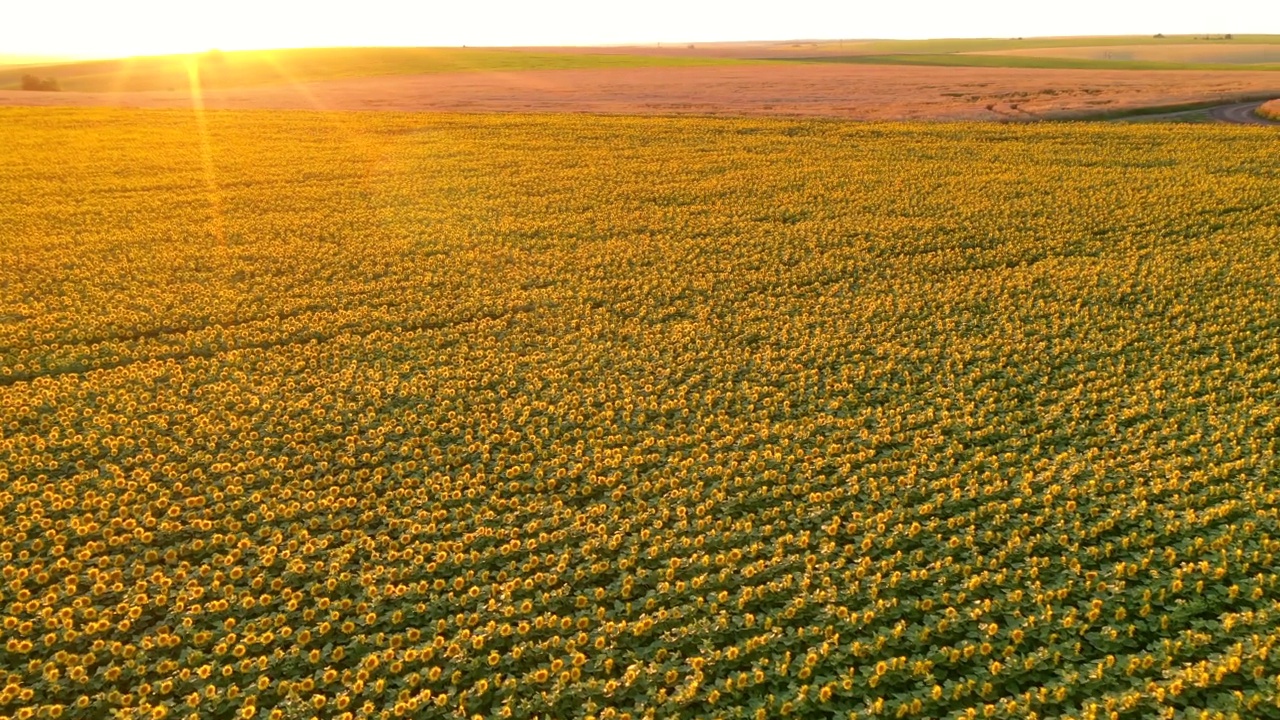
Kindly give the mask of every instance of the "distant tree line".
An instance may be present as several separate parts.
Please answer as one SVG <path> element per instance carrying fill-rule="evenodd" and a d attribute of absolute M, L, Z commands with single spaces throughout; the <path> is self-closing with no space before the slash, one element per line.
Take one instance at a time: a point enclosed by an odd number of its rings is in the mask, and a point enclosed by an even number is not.
<path fill-rule="evenodd" d="M 51 77 L 42 78 L 32 74 L 23 74 L 21 81 L 21 86 L 23 90 L 36 91 L 59 91 L 60 87 L 56 79 Z"/>

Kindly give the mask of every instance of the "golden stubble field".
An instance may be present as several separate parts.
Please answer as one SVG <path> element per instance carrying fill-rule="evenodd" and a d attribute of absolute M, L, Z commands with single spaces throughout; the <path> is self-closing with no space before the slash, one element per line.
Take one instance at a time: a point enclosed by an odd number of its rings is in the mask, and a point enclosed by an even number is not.
<path fill-rule="evenodd" d="M 710 66 L 446 73 L 357 78 L 277 86 L 204 91 L 201 101 L 209 109 L 298 109 L 497 112 L 583 112 L 625 114 L 783 115 L 875 120 L 974 120 L 1051 118 L 1145 107 L 1280 93 L 1280 72 L 1156 71 L 930 67 L 803 63 Z M 190 108 L 194 104 L 190 91 L 179 89 L 172 91 L 117 93 L 45 93 L 0 90 L 0 105 L 113 106 L 143 108 Z"/>

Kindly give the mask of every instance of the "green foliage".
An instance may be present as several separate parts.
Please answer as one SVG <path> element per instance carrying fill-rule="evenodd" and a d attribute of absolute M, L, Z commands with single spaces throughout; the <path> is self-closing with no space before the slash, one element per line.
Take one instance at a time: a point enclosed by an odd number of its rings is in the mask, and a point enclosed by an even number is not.
<path fill-rule="evenodd" d="M 1043 48 L 1094 47 L 1110 47 L 1148 44 L 1162 46 L 1177 44 L 1211 45 L 1224 43 L 1233 44 L 1280 44 L 1280 35 L 1239 35 L 1231 42 L 1220 36 L 1207 38 L 1203 36 L 1177 35 L 1149 37 L 1145 36 L 1085 36 L 1063 37 L 999 38 L 904 40 L 882 40 L 844 43 L 845 47 L 854 47 L 860 52 L 883 55 L 892 54 L 942 54 L 1003 51 Z M 832 44 L 828 42 L 823 45 L 829 48 Z"/>
<path fill-rule="evenodd" d="M 988 39 L 879 40 L 812 44 L 813 48 L 826 51 L 811 57 L 783 59 L 790 61 L 884 64 L 910 64 L 936 66 L 1154 70 L 1280 70 L 1280 64 L 1250 59 L 1236 51 L 1224 52 L 1222 61 L 1201 49 L 1217 47 L 1229 48 L 1235 45 L 1264 46 L 1280 44 L 1280 35 L 1239 35 L 1234 41 L 1228 36 L 1157 36 L 1153 37 L 1130 36 Z M 1178 59 L 1144 61 L 1102 58 L 1041 57 L 1028 54 L 1016 55 L 985 55 L 973 53 L 1043 50 L 1047 53 L 1070 48 L 1126 48 L 1148 46 L 1167 49 L 1173 46 L 1187 51 L 1188 57 L 1207 54 L 1213 61 L 1182 61 Z"/>
<path fill-rule="evenodd" d="M 53 77 L 42 78 L 36 75 L 30 74 L 24 74 L 21 79 L 21 89 L 28 91 L 58 91 L 60 88 L 58 81 Z"/>
<path fill-rule="evenodd" d="M 1022 55 L 942 54 L 912 54 L 821 56 L 801 58 L 788 58 L 784 61 L 804 62 L 910 65 L 967 67 L 1003 67 L 1026 68 L 1155 70 L 1202 70 L 1267 71 L 1280 70 L 1280 64 L 1200 63 L 1083 59 L 1027 56 Z"/>

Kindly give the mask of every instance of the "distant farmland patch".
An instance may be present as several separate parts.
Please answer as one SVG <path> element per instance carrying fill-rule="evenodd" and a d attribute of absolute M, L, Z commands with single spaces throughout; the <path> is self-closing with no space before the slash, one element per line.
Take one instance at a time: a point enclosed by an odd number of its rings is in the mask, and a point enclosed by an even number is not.
<path fill-rule="evenodd" d="M 267 85 L 231 89 L 205 88 L 201 99 L 207 109 L 296 109 L 500 112 L 587 112 L 629 114 L 700 114 L 816 116 L 866 120 L 921 119 L 944 120 L 1032 120 L 1208 102 L 1232 103 L 1247 99 L 1266 100 L 1280 95 L 1280 74 L 1273 72 L 1208 72 L 942 67 L 816 62 L 761 62 L 701 67 L 645 67 L 514 72 L 449 72 L 346 78 L 294 85 Z M 192 108 L 192 96 L 186 87 L 170 92 L 77 92 L 43 93 L 0 90 L 0 105 L 106 105 L 183 109 Z M 967 56 L 992 61 L 1039 59 Z"/>
<path fill-rule="evenodd" d="M 1280 35 L 1236 35 L 1229 40 L 1222 36 L 1210 37 L 1184 35 L 1159 37 L 1151 36 L 1096 36 L 1001 38 L 966 38 L 911 40 L 879 40 L 852 42 L 825 42 L 813 45 L 821 50 L 850 50 L 863 54 L 944 54 L 990 52 L 1013 50 L 1139 46 L 1163 47 L 1170 45 L 1192 45 L 1200 47 L 1231 47 L 1241 45 L 1280 45 Z"/>
<path fill-rule="evenodd" d="M 1204 43 L 1196 44 L 1188 43 L 1171 45 L 1146 44 L 1142 45 L 1016 49 L 977 52 L 972 54 L 999 56 L 1048 58 L 1080 60 L 1210 64 L 1240 64 L 1244 65 L 1274 63 L 1280 63 L 1280 45 L 1270 44 L 1248 44 Z"/>
<path fill-rule="evenodd" d="M 19 88 L 23 73 L 55 77 L 64 90 L 91 92 L 125 92 L 187 90 L 194 81 L 204 88 L 225 88 L 284 85 L 335 79 L 473 71 L 500 71 L 692 66 L 733 64 L 750 61 L 704 56 L 678 56 L 574 52 L 561 52 L 556 49 L 536 50 L 465 48 L 321 48 L 207 53 L 142 57 L 20 67 L 0 68 L 0 89 Z"/>
<path fill-rule="evenodd" d="M 1262 64 L 1173 62 L 1063 57 L 1052 57 L 1033 54 L 1042 51 L 1030 50 L 1025 53 L 912 53 L 849 55 L 821 55 L 777 59 L 781 61 L 889 65 L 920 65 L 924 66 L 1099 70 L 1184 70 L 1205 71 L 1280 70 L 1280 62 Z M 1102 48 L 1088 48 L 1087 50 L 1102 53 Z"/>
<path fill-rule="evenodd" d="M 813 43 L 787 55 L 772 55 L 775 59 L 845 63 L 973 67 L 997 67 L 1096 70 L 1201 70 L 1280 69 L 1280 35 L 1236 35 L 1233 40 L 1222 36 L 1128 36 L 906 40 L 887 40 Z"/>

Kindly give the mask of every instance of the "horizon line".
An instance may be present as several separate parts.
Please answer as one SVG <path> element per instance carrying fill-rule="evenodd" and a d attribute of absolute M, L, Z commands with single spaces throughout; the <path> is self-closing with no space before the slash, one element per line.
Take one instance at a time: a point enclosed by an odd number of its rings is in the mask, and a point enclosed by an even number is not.
<path fill-rule="evenodd" d="M 1098 38 L 1147 38 L 1162 35 L 1166 38 L 1205 38 L 1222 37 L 1233 33 L 1157 33 L 1150 34 L 1121 33 L 1109 34 L 1005 36 L 1001 35 L 965 35 L 930 37 L 849 37 L 723 40 L 669 40 L 602 43 L 566 43 L 547 45 L 532 44 L 492 45 L 452 44 L 448 45 L 354 44 L 287 45 L 264 47 L 229 48 L 211 47 L 199 50 L 133 54 L 101 53 L 0 53 L 0 67 L 38 66 L 68 63 L 194 55 L 213 53 L 246 53 L 291 50 L 364 49 L 459 49 L 482 50 L 538 50 L 612 48 L 649 48 L 667 45 L 676 46 L 781 45 L 801 43 L 883 42 L 887 41 L 918 42 L 957 40 L 1032 40 Z M 1233 34 L 1280 37 L 1280 33 L 1246 33 Z"/>

